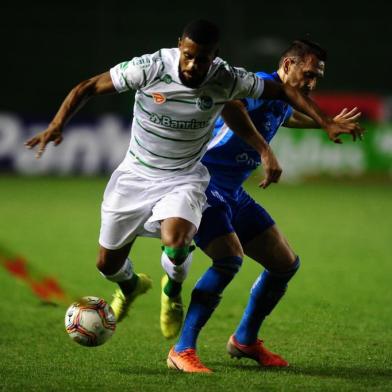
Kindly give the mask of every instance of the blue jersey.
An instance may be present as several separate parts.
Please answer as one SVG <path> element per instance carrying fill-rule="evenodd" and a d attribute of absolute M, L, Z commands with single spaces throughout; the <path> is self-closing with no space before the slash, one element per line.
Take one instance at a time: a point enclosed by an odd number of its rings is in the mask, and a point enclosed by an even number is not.
<path fill-rule="evenodd" d="M 207 151 L 202 160 L 202 162 L 208 169 L 211 175 L 211 184 L 223 189 L 234 195 L 239 189 L 245 180 L 250 176 L 251 172 L 261 164 L 260 154 L 251 147 L 224 124 L 223 119 L 220 117 L 216 123 L 212 139 L 210 143 Z M 260 98 L 258 99 L 246 99 L 242 101 L 245 105 L 252 120 L 256 127 L 266 140 L 269 143 L 276 133 L 278 129 L 292 114 L 292 109 L 287 103 L 280 100 L 265 100 Z M 272 80 L 282 83 L 277 72 L 269 74 L 263 72 L 259 72 L 255 74 L 260 78 Z"/>

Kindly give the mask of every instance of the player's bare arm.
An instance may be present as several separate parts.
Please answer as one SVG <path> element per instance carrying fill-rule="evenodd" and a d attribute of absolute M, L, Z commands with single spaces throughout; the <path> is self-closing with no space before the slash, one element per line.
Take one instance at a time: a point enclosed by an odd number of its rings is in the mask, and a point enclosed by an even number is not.
<path fill-rule="evenodd" d="M 80 108 L 84 106 L 89 99 L 94 96 L 113 93 L 116 92 L 109 72 L 105 72 L 105 73 L 98 75 L 87 80 L 83 81 L 73 88 L 65 98 L 58 111 L 50 123 L 47 129 L 39 133 L 26 141 L 25 146 L 28 148 L 33 148 L 38 145 L 38 150 L 36 156 L 37 160 L 44 153 L 46 146 L 49 142 L 53 142 L 56 147 L 62 140 L 62 130 L 65 125 Z"/>
<path fill-rule="evenodd" d="M 241 101 L 237 100 L 226 103 L 222 112 L 222 116 L 226 124 L 240 137 L 244 140 L 260 154 L 263 162 L 265 177 L 259 186 L 265 189 L 272 182 L 278 182 L 282 173 L 282 169 L 277 160 L 272 150 L 261 134 L 257 130 L 250 118 L 246 109 Z"/>
<path fill-rule="evenodd" d="M 279 99 L 287 102 L 298 111 L 305 114 L 311 118 L 322 128 L 326 131 L 330 139 L 336 143 L 342 143 L 338 135 L 345 134 L 351 134 L 354 140 L 358 137 L 362 137 L 364 131 L 358 123 L 354 121 L 347 121 L 342 119 L 336 120 L 325 115 L 317 105 L 317 104 L 298 89 L 286 84 L 280 84 L 269 80 L 265 80 L 265 87 L 261 98 L 272 99 Z"/>
<path fill-rule="evenodd" d="M 300 112 L 296 110 L 293 110 L 293 113 L 290 117 L 284 124 L 284 126 L 289 128 L 312 129 L 318 129 L 321 127 L 314 120 L 305 114 Z M 357 107 L 355 107 L 349 111 L 346 107 L 338 114 L 333 118 L 334 121 L 339 123 L 351 122 L 355 123 L 361 115 L 361 113 Z M 331 140 L 333 140 L 335 135 L 328 135 Z M 358 134 L 359 138 L 362 139 L 362 134 Z M 353 135 L 354 141 L 356 135 Z"/>

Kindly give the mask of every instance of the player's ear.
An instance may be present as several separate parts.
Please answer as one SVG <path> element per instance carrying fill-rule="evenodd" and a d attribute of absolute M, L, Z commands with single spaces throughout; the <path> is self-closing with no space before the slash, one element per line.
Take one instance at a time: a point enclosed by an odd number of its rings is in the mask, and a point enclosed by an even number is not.
<path fill-rule="evenodd" d="M 180 50 L 181 46 L 182 40 L 180 36 L 178 39 L 178 47 Z"/>
<path fill-rule="evenodd" d="M 284 57 L 283 64 L 283 69 L 286 75 L 287 73 L 288 75 L 288 73 L 290 69 L 290 65 L 291 67 L 292 62 L 291 58 L 287 57 L 285 59 Z"/>

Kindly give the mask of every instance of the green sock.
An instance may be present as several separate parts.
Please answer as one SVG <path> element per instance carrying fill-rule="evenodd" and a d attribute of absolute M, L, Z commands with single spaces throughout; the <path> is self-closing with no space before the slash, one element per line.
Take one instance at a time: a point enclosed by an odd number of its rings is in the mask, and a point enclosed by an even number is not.
<path fill-rule="evenodd" d="M 166 295 L 171 298 L 178 296 L 180 294 L 182 286 L 182 283 L 177 282 L 172 279 L 169 277 L 168 276 L 168 281 L 164 287 L 163 290 Z"/>
<path fill-rule="evenodd" d="M 139 277 L 135 272 L 130 279 L 122 282 L 118 282 L 118 284 L 120 287 L 124 295 L 128 295 L 132 293 L 136 287 L 138 280 L 139 282 Z"/>

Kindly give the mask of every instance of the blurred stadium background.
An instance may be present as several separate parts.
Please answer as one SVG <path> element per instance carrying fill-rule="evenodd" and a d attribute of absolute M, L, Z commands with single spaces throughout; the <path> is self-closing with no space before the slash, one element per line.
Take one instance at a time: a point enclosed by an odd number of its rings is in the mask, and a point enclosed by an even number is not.
<path fill-rule="evenodd" d="M 0 390 L 120 390 L 155 391 L 163 387 L 172 390 L 238 390 L 238 385 L 247 385 L 247 390 L 356 391 L 392 391 L 391 289 L 390 239 L 392 232 L 392 57 L 390 52 L 392 3 L 385 1 L 273 2 L 251 1 L 144 2 L 124 1 L 36 1 L 23 4 L 5 0 L 0 5 L 1 74 L 0 115 L 0 261 L 12 275 L 0 267 L 0 313 L 5 322 L 0 323 Z M 272 145 L 283 167 L 282 183 L 262 192 L 256 187 L 257 173 L 248 184 L 248 191 L 271 212 L 303 260 L 302 271 L 290 286 L 290 293 L 267 323 L 263 335 L 273 348 L 286 355 L 294 367 L 282 372 L 258 372 L 253 364 L 234 365 L 225 358 L 224 346 L 245 305 L 250 286 L 261 269 L 253 263 L 246 263 L 237 278 L 227 290 L 221 305 L 202 336 L 200 347 L 203 360 L 217 371 L 211 379 L 170 377 L 165 367 L 165 358 L 171 343 L 163 340 L 159 330 L 159 241 L 139 240 L 134 250 L 137 267 L 153 276 L 155 285 L 150 295 L 136 304 L 130 321 L 121 325 L 111 343 L 95 351 L 79 349 L 65 335 L 62 322 L 65 307 L 41 307 L 31 292 L 42 295 L 42 277 L 54 276 L 70 294 L 110 296 L 114 286 L 100 277 L 94 265 L 99 224 L 99 205 L 108 176 L 121 160 L 128 146 L 133 94 L 103 97 L 91 101 L 68 123 L 63 143 L 57 149 L 50 146 L 39 162 L 23 145 L 28 136 L 45 128 L 69 90 L 81 80 L 105 71 L 121 61 L 165 47 L 175 46 L 185 23 L 199 16 L 218 22 L 222 30 L 221 56 L 233 64 L 254 71 L 274 71 L 283 49 L 294 39 L 307 36 L 326 48 L 329 56 L 325 77 L 314 96 L 322 108 L 332 115 L 347 107 L 360 107 L 367 132 L 364 141 L 353 143 L 346 137 L 344 145 L 333 145 L 322 132 L 281 130 Z M 185 292 L 186 303 L 193 284 L 210 263 L 198 250 Z M 29 268 L 21 275 L 21 264 Z"/>
<path fill-rule="evenodd" d="M 296 180 L 321 174 L 356 177 L 367 174 L 392 177 L 392 58 L 389 54 L 392 31 L 390 20 L 391 4 L 385 1 L 375 1 L 358 4 L 354 1 L 319 4 L 309 1 L 296 2 L 282 1 L 278 5 L 273 2 L 246 1 L 240 5 L 235 1 L 169 2 L 130 2 L 117 0 L 109 4 L 105 1 L 61 2 L 38 1 L 24 5 L 21 13 L 18 3 L 7 1 L 2 3 L 2 21 L 0 28 L 3 55 L 0 64 L 3 76 L 0 100 L 0 170 L 24 174 L 109 174 L 121 159 L 127 147 L 131 117 L 132 94 L 103 98 L 90 102 L 67 127 L 65 140 L 60 150 L 49 149 L 42 161 L 36 163 L 32 153 L 24 150 L 23 142 L 28 135 L 44 128 L 55 112 L 67 92 L 81 80 L 105 71 L 119 62 L 146 53 L 151 53 L 162 47 L 175 46 L 184 24 L 195 17 L 205 17 L 218 22 L 223 32 L 221 55 L 232 64 L 252 70 L 274 71 L 282 50 L 295 38 L 308 36 L 326 48 L 329 56 L 325 78 L 314 97 L 328 113 L 335 114 L 345 106 L 359 106 L 368 132 L 365 142 L 336 147 L 330 144 L 322 133 L 281 131 L 275 141 L 274 147 L 284 167 L 283 180 Z"/>

